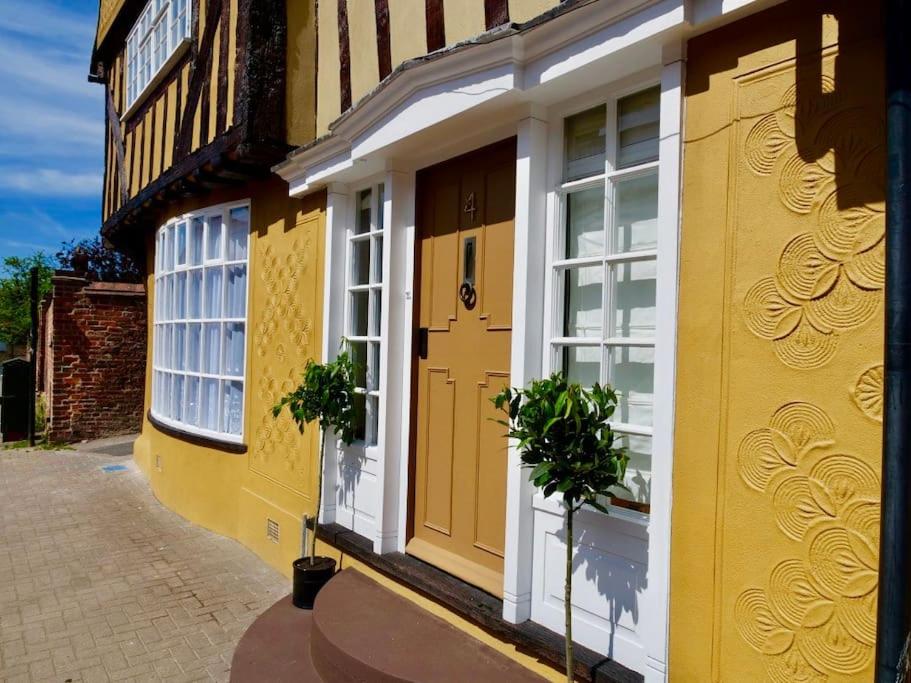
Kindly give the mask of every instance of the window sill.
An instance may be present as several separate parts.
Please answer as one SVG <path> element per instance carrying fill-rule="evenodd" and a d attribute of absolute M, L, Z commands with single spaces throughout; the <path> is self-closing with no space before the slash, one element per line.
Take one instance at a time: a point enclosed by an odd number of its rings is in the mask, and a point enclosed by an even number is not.
<path fill-rule="evenodd" d="M 538 658 L 557 668 L 564 666 L 564 637 L 532 621 L 514 625 L 502 619 L 502 601 L 430 565 L 410 556 L 397 552 L 380 555 L 373 552 L 373 545 L 370 540 L 337 524 L 319 524 L 317 534 L 319 539 L 404 586 L 420 593 L 460 616 L 478 625 L 492 635 L 515 645 L 521 651 Z M 576 674 L 581 680 L 593 683 L 641 683 L 644 679 L 641 675 L 579 644 L 575 644 Z"/>
<path fill-rule="evenodd" d="M 222 440 L 190 432 L 173 427 L 163 422 L 154 416 L 151 411 L 147 411 L 147 416 L 149 423 L 153 425 L 158 431 L 168 436 L 196 445 L 235 454 L 245 454 L 247 451 L 247 445 L 240 442 L 234 442 Z"/>
<path fill-rule="evenodd" d="M 123 125 L 141 108 L 143 104 L 170 73 L 175 65 L 180 61 L 189 50 L 191 43 L 191 38 L 186 38 L 178 45 L 170 56 L 158 70 L 134 101 L 129 105 L 120 117 L 121 124 Z"/>

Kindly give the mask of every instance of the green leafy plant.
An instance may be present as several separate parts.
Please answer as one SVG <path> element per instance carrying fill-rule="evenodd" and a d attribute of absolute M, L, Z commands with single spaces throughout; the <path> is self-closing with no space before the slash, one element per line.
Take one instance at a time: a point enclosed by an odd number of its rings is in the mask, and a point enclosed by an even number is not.
<path fill-rule="evenodd" d="M 554 374 L 550 378 L 534 381 L 525 389 L 505 389 L 492 399 L 496 408 L 506 413 L 508 419 L 498 421 L 508 428 L 508 436 L 516 440 L 522 466 L 531 469 L 530 479 L 546 496 L 561 494 L 566 516 L 565 633 L 567 682 L 573 682 L 572 605 L 573 518 L 585 504 L 608 514 L 601 497 L 610 495 L 610 488 L 623 487 L 628 460 L 627 450 L 617 444 L 618 439 L 609 422 L 616 408 L 617 396 L 611 389 L 597 384 L 589 390 L 570 382 L 561 374 Z"/>
<path fill-rule="evenodd" d="M 309 559 L 312 566 L 316 556 L 316 522 L 321 505 L 323 472 L 327 434 L 331 429 L 348 446 L 354 441 L 356 420 L 355 395 L 355 367 L 346 351 L 341 351 L 334 361 L 320 364 L 310 360 L 306 365 L 300 385 L 279 400 L 272 410 L 274 418 L 278 418 L 285 406 L 302 434 L 307 423 L 317 421 L 320 429 L 320 447 L 313 531 L 310 535 Z"/>

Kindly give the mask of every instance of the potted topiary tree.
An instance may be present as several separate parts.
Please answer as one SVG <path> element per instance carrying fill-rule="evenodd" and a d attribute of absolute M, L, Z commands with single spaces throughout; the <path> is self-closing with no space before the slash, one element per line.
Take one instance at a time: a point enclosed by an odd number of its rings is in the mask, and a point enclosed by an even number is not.
<path fill-rule="evenodd" d="M 316 556 L 316 530 L 321 501 L 326 439 L 331 429 L 345 444 L 350 445 L 354 439 L 356 412 L 354 403 L 355 393 L 354 375 L 355 369 L 347 351 L 341 351 L 334 361 L 322 364 L 311 361 L 307 363 L 300 385 L 283 397 L 273 408 L 273 417 L 277 418 L 286 406 L 302 434 L 306 424 L 317 420 L 320 431 L 320 444 L 315 505 L 308 557 L 301 557 L 293 562 L 293 582 L 292 601 L 297 608 L 312 609 L 317 593 L 334 574 L 336 562 L 333 558 Z"/>
<path fill-rule="evenodd" d="M 628 459 L 626 449 L 615 444 L 616 436 L 609 422 L 618 401 L 612 389 L 597 384 L 589 390 L 568 382 L 562 374 L 554 374 L 550 378 L 534 381 L 525 389 L 505 389 L 492 399 L 497 409 L 504 411 L 509 419 L 498 421 L 508 428 L 508 436 L 516 440 L 523 467 L 531 468 L 530 480 L 548 497 L 555 493 L 561 494 L 566 517 L 565 616 L 565 649 L 567 682 L 572 683 L 574 667 L 572 636 L 572 603 L 573 522 L 575 513 L 587 505 L 608 514 L 608 508 L 600 501 L 614 487 L 623 487 Z"/>

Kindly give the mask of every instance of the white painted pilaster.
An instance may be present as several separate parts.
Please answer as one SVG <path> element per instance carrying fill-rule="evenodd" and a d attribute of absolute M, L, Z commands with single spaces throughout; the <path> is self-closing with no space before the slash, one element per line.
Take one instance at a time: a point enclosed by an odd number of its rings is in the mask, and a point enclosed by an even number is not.
<path fill-rule="evenodd" d="M 324 263 L 323 318 L 321 360 L 324 362 L 335 357 L 344 331 L 344 306 L 346 247 L 346 231 L 349 201 L 348 187 L 338 184 L 331 184 L 327 190 L 326 226 Z M 335 439 L 330 437 L 327 441 L 323 474 L 324 482 L 320 519 L 323 523 L 336 521 L 338 457 L 338 452 Z"/>
<path fill-rule="evenodd" d="M 513 386 L 525 386 L 531 379 L 540 377 L 543 348 L 544 297 L 547 123 L 544 116 L 533 110 L 530 116 L 519 122 L 517 145 L 512 337 L 510 381 Z M 528 479 L 528 472 L 522 469 L 518 452 L 512 445 L 509 450 L 507 475 L 503 618 L 513 624 L 527 620 L 531 613 L 533 534 L 534 513 L 532 507 L 533 488 Z"/>
<path fill-rule="evenodd" d="M 683 97 L 682 90 L 685 71 L 684 44 L 677 42 L 664 48 L 661 74 L 660 143 L 656 317 L 655 386 L 651 512 L 649 526 L 649 560 L 647 602 L 643 611 L 651 617 L 642 621 L 643 639 L 646 649 L 646 683 L 668 680 L 667 668 L 672 485 L 674 442 L 677 309 L 679 270 L 680 217 Z"/>

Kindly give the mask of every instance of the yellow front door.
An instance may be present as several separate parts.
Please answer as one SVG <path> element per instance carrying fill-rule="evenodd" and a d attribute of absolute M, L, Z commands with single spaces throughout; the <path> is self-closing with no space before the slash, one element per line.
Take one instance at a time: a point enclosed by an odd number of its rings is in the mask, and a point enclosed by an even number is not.
<path fill-rule="evenodd" d="M 413 532 L 406 551 L 497 596 L 501 596 L 505 529 L 506 445 L 505 428 L 490 419 L 499 417 L 488 399 L 509 383 L 511 329 L 515 186 L 515 139 L 511 139 L 419 172 L 417 186 L 417 210 L 418 232 L 416 282 L 419 327 L 415 366 L 416 399 L 413 409 Z"/>

